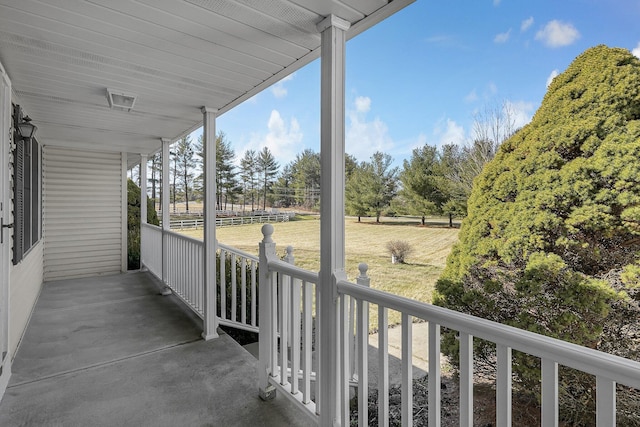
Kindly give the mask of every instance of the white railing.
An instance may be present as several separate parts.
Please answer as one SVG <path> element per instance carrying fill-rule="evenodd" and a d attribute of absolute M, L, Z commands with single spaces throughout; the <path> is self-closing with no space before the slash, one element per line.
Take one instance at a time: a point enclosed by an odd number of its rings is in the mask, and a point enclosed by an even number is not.
<path fill-rule="evenodd" d="M 337 289 L 338 334 L 325 334 L 314 328 L 325 311 L 316 305 L 320 300 L 319 293 L 332 288 L 318 283 L 318 274 L 294 267 L 290 249 L 285 260 L 278 259 L 272 238 L 273 227 L 266 224 L 263 228 L 264 239 L 260 245 L 260 364 L 259 379 L 261 396 L 268 399 L 274 390 L 279 390 L 312 414 L 324 425 L 350 425 L 350 386 L 357 380 L 358 396 L 358 426 L 368 426 L 369 372 L 377 368 L 378 412 L 378 425 L 389 425 L 389 381 L 388 310 L 401 313 L 401 376 L 401 409 L 402 425 L 413 425 L 413 354 L 425 352 L 428 356 L 428 413 L 430 426 L 439 426 L 441 421 L 440 330 L 444 327 L 457 332 L 460 345 L 460 390 L 459 413 L 461 426 L 473 426 L 473 338 L 489 341 L 496 345 L 496 426 L 511 426 L 512 364 L 512 350 L 541 358 L 542 426 L 558 426 L 559 404 L 558 365 L 566 366 L 596 376 L 596 422 L 599 427 L 616 425 L 616 383 L 640 391 L 640 363 L 505 325 L 369 288 L 365 265 L 361 264 L 358 284 L 336 279 Z M 330 394 L 338 397 L 336 423 L 322 419 L 325 406 L 333 403 L 318 402 L 319 388 L 328 376 L 318 371 L 313 352 L 315 346 L 330 346 L 337 356 L 333 371 L 338 373 L 338 388 Z M 378 359 L 375 367 L 368 367 L 369 305 L 378 307 Z M 428 322 L 428 349 L 412 349 L 412 326 L 416 318 Z"/>
<path fill-rule="evenodd" d="M 516 350 L 540 358 L 542 362 L 542 425 L 557 425 L 558 415 L 558 365 L 566 366 L 595 376 L 597 381 L 596 389 L 597 426 L 615 426 L 615 384 L 620 384 L 640 390 L 640 363 L 563 341 L 472 316 L 360 286 L 346 281 L 339 281 L 337 285 L 342 303 L 348 295 L 356 299 L 358 307 L 366 308 L 366 304 L 377 304 L 379 314 L 380 358 L 379 363 L 382 378 L 386 377 L 388 367 L 384 361 L 386 348 L 386 321 L 388 309 L 402 313 L 403 384 L 411 384 L 411 361 L 412 357 L 411 330 L 414 318 L 429 321 L 429 346 L 428 350 L 429 372 L 429 425 L 439 425 L 440 421 L 440 328 L 445 327 L 458 332 L 460 345 L 460 425 L 473 425 L 473 339 L 477 338 L 492 342 L 497 345 L 497 367 L 496 382 L 497 408 L 497 425 L 511 425 L 511 351 Z M 410 424 L 413 411 L 411 391 L 410 387 L 402 387 L 402 414 L 403 424 Z M 384 382 L 378 384 L 380 396 L 387 396 L 388 389 Z M 369 388 L 364 375 L 360 383 L 361 394 Z M 360 334 L 368 333 L 368 326 L 362 327 Z M 348 362 L 343 353 L 341 364 Z M 367 417 L 366 411 L 359 413 L 360 417 Z M 383 408 L 387 402 L 379 402 Z M 366 418 L 361 421 L 366 425 Z"/>
<path fill-rule="evenodd" d="M 220 324 L 226 325 L 258 333 L 257 300 L 258 296 L 257 279 L 258 257 L 223 244 L 217 243 L 220 262 L 218 269 L 218 285 L 220 290 L 219 299 L 220 309 L 218 313 Z M 229 278 L 227 278 L 227 270 L 230 266 Z M 229 265 L 221 260 L 229 261 Z"/>
<path fill-rule="evenodd" d="M 279 260 L 275 253 L 275 244 L 266 237 L 260 245 L 260 332 L 259 336 L 260 362 L 260 393 L 263 398 L 268 398 L 275 389 L 282 391 L 311 414 L 316 414 L 315 396 L 319 395 L 319 384 L 316 380 L 317 362 L 313 357 L 314 343 L 314 328 L 318 326 L 316 307 L 318 274 L 294 266 L 291 246 L 287 248 L 287 255 L 284 260 Z M 270 225 L 265 225 L 262 232 L 269 227 L 274 228 Z M 312 390 L 312 380 L 316 384 Z"/>
<path fill-rule="evenodd" d="M 164 279 L 165 284 L 191 308 L 199 317 L 204 318 L 204 246 L 202 241 L 194 238 L 177 233 L 171 232 L 164 232 L 165 247 L 168 252 L 165 257 L 166 267 L 166 275 Z"/>
<path fill-rule="evenodd" d="M 157 277 L 162 277 L 162 229 L 157 226 L 145 223 L 141 223 L 141 247 L 140 251 L 141 263 L 143 265 L 153 274 Z"/>
<path fill-rule="evenodd" d="M 200 317 L 204 318 L 204 245 L 202 240 L 196 239 L 149 224 L 141 224 L 141 263 L 167 286 L 190 308 Z M 257 296 L 258 292 L 257 277 L 257 257 L 226 245 L 217 243 L 219 258 L 228 261 L 218 263 L 218 271 L 216 283 L 218 295 L 217 315 L 221 324 L 255 332 L 258 332 Z M 166 262 L 163 267 L 163 256 Z M 229 270 L 229 266 L 237 267 Z"/>

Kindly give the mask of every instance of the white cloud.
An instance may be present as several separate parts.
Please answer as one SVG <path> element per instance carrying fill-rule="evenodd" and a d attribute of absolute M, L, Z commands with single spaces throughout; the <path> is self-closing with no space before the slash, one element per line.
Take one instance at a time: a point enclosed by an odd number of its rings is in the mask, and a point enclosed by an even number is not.
<path fill-rule="evenodd" d="M 240 154 L 236 159 L 241 159 L 246 150 L 252 149 L 258 151 L 262 150 L 266 145 L 280 164 L 284 165 L 292 161 L 300 150 L 303 138 L 303 134 L 299 124 L 295 117 L 291 117 L 288 123 L 281 115 L 279 111 L 275 109 L 271 111 L 270 116 L 267 122 L 267 133 L 252 133 L 249 143 L 243 149 L 238 151 Z"/>
<path fill-rule="evenodd" d="M 391 152 L 396 145 L 389 134 L 387 124 L 377 117 L 371 119 L 367 117 L 371 107 L 371 98 L 359 96 L 355 100 L 352 108 L 347 110 L 347 120 L 345 138 L 346 152 L 354 156 L 359 160 L 368 160 L 374 152 L 378 151 L 387 152 Z"/>
<path fill-rule="evenodd" d="M 371 103 L 371 99 L 368 97 L 359 96 L 355 99 L 355 103 L 356 111 L 360 113 L 367 113 L 370 109 Z"/>
<path fill-rule="evenodd" d="M 501 0 L 493 0 L 493 4 L 494 6 L 498 6 L 501 2 Z"/>
<path fill-rule="evenodd" d="M 546 87 L 548 87 L 552 82 L 555 77 L 559 75 L 559 70 L 557 69 L 553 69 L 555 70 L 552 70 L 546 81 Z"/>
<path fill-rule="evenodd" d="M 525 32 L 526 31 L 532 26 L 534 22 L 534 18 L 532 16 L 522 21 L 520 29 L 521 29 L 521 32 Z"/>
<path fill-rule="evenodd" d="M 640 58 L 640 42 L 639 42 L 636 47 L 632 50 L 632 54 L 639 58 Z"/>
<path fill-rule="evenodd" d="M 535 39 L 543 42 L 546 46 L 555 48 L 569 45 L 573 43 L 580 37 L 580 33 L 578 31 L 572 24 L 563 22 L 556 20 L 552 20 L 546 24 L 544 28 L 538 31 L 535 36 Z"/>
<path fill-rule="evenodd" d="M 288 95 L 288 90 L 284 85 L 284 83 L 293 79 L 295 75 L 295 73 L 294 73 L 285 77 L 272 86 L 271 89 L 272 94 L 277 98 L 282 98 Z"/>
<path fill-rule="evenodd" d="M 437 146 L 442 146 L 446 144 L 452 144 L 464 145 L 466 138 L 466 134 L 464 128 L 453 120 L 446 118 L 448 119 L 443 119 L 438 122 L 433 132 Z"/>
<path fill-rule="evenodd" d="M 512 29 L 510 29 L 506 32 L 497 34 L 494 38 L 494 42 L 497 43 L 504 43 L 508 41 L 509 40 Z"/>

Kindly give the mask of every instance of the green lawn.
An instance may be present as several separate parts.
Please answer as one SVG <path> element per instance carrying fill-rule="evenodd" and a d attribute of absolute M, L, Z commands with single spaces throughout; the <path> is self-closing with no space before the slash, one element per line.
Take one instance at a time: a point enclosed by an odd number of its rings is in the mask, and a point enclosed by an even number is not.
<path fill-rule="evenodd" d="M 354 281 L 358 274 L 357 264 L 364 262 L 368 264 L 372 287 L 392 293 L 425 302 L 430 302 L 435 283 L 445 265 L 446 258 L 457 239 L 459 230 L 448 228 L 445 220 L 430 223 L 430 226 L 421 227 L 417 220 L 397 219 L 383 219 L 382 224 L 376 224 L 374 219 L 364 217 L 360 224 L 355 218 L 348 217 L 345 224 L 346 242 L 345 241 L 347 278 Z M 275 224 L 273 238 L 277 245 L 277 253 L 284 256 L 286 246 L 291 245 L 294 249 L 295 265 L 314 271 L 319 271 L 319 244 L 320 222 L 317 216 L 308 216 L 300 220 Z M 218 242 L 258 255 L 258 243 L 262 238 L 261 230 L 262 224 L 218 228 L 216 231 Z M 390 255 L 384 247 L 389 240 L 405 240 L 412 246 L 413 250 L 406 258 L 406 264 L 392 264 Z M 203 230 L 184 230 L 183 233 L 198 238 L 203 238 Z M 390 313 L 389 320 L 391 324 L 398 323 L 400 317 L 395 313 Z M 372 310 L 371 324 L 375 325 L 377 312 Z"/>

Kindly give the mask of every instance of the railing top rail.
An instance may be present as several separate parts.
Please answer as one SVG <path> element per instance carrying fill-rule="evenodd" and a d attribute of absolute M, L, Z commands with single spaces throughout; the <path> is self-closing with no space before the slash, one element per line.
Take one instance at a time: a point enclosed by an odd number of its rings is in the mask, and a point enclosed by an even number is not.
<path fill-rule="evenodd" d="M 268 266 L 269 270 L 273 270 L 277 272 L 285 273 L 295 278 L 300 279 L 306 282 L 313 283 L 318 283 L 318 273 L 309 271 L 288 263 L 278 259 L 274 260 L 268 260 Z"/>
<path fill-rule="evenodd" d="M 185 235 L 177 232 L 171 231 L 165 231 L 163 230 L 165 233 L 180 240 L 189 241 L 187 242 L 193 243 L 197 245 L 201 246 L 205 243 L 202 240 L 188 236 Z"/>
<path fill-rule="evenodd" d="M 424 303 L 341 280 L 337 284 L 339 293 L 348 295 L 420 318 L 435 322 L 445 327 L 468 333 L 476 337 L 509 347 L 538 357 L 550 359 L 560 364 L 595 375 L 600 375 L 630 387 L 640 389 L 640 363 L 634 361 L 535 333 L 444 308 Z"/>
<path fill-rule="evenodd" d="M 235 253 L 235 254 L 248 259 L 251 260 L 258 262 L 259 260 L 258 256 L 250 254 L 246 252 L 240 250 L 228 245 L 220 243 L 218 243 L 218 247 L 228 252 Z"/>
<path fill-rule="evenodd" d="M 141 223 L 141 226 L 160 231 L 162 231 L 162 228 L 159 226 L 147 223 Z"/>

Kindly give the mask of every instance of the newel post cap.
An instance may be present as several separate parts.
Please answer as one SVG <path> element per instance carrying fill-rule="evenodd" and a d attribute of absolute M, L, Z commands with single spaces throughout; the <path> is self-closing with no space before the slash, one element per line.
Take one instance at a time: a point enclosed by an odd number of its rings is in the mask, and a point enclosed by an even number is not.
<path fill-rule="evenodd" d="M 272 236 L 274 232 L 274 228 L 273 225 L 267 223 L 262 226 L 261 231 L 263 235 L 263 243 L 273 243 L 273 241 Z"/>
<path fill-rule="evenodd" d="M 360 273 L 360 277 L 367 277 L 368 265 L 368 264 L 363 262 L 358 265 L 358 269 Z"/>

